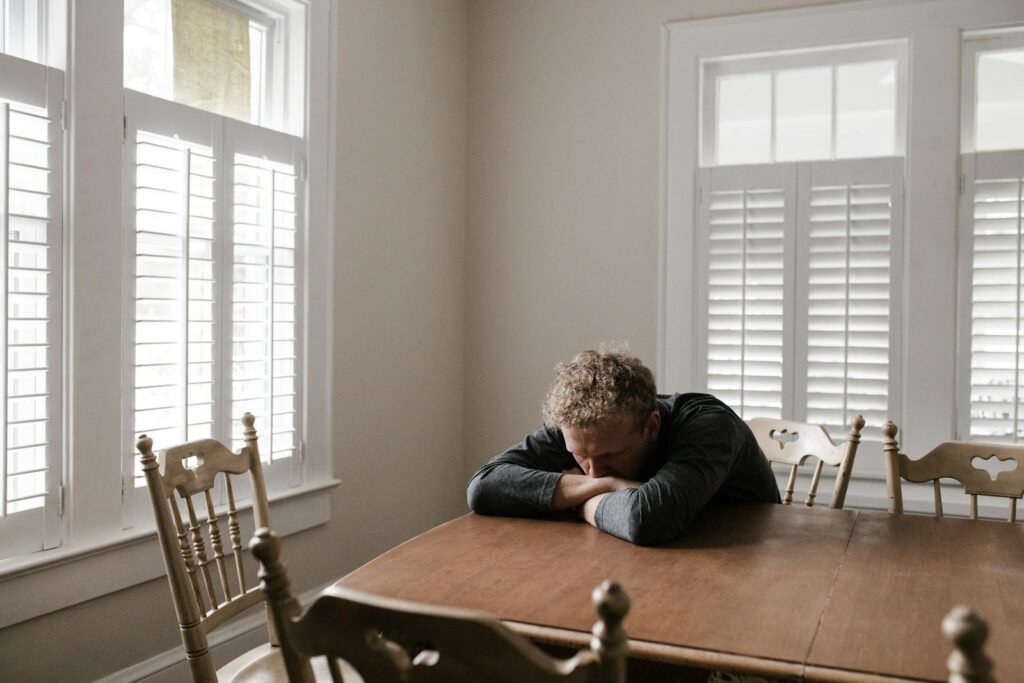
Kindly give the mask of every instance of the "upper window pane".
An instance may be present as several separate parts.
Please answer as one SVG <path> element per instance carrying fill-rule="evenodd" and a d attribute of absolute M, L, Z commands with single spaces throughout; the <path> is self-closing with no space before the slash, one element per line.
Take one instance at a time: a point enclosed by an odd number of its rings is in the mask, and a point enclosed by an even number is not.
<path fill-rule="evenodd" d="M 976 150 L 981 151 L 1024 148 L 1024 94 L 1024 49 L 980 52 L 977 59 L 976 112 Z"/>
<path fill-rule="evenodd" d="M 777 161 L 794 161 L 826 158 L 830 157 L 832 105 L 831 89 L 832 71 L 828 66 L 819 68 L 796 69 L 779 72 L 776 79 Z"/>
<path fill-rule="evenodd" d="M 896 64 L 894 60 L 876 62 L 841 65 L 837 67 L 837 88 L 836 143 L 835 158 L 852 158 L 894 155 L 896 128 Z"/>
<path fill-rule="evenodd" d="M 763 163 L 771 159 L 771 75 L 767 73 L 734 76 L 723 76 L 718 82 L 717 131 L 718 163 L 725 164 Z"/>
<path fill-rule="evenodd" d="M 301 121 L 301 106 L 286 112 L 280 103 L 297 101 L 292 96 L 296 83 L 301 83 L 300 73 L 290 74 L 284 64 L 303 64 L 294 58 L 302 46 L 290 45 L 283 27 L 282 15 L 226 0 L 125 0 L 124 53 L 124 85 L 128 88 L 236 119 L 267 127 L 295 131 L 297 127 L 284 120 L 286 115 L 296 121 Z M 302 14 L 297 4 L 295 14 Z"/>
<path fill-rule="evenodd" d="M 24 59 L 46 64 L 45 43 L 45 0 L 0 0 L 0 52 Z"/>

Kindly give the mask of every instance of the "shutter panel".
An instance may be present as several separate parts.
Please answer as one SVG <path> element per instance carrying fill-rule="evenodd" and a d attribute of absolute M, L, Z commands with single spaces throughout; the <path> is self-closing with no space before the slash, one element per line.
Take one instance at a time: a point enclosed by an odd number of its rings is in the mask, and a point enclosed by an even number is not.
<path fill-rule="evenodd" d="M 786 205 L 793 193 L 787 188 L 786 173 L 777 171 L 766 173 L 768 182 L 757 182 L 758 178 L 717 170 L 705 172 L 703 184 L 707 187 L 702 208 L 707 274 L 706 318 L 707 322 L 706 361 L 707 388 L 745 418 L 756 416 L 781 417 L 786 406 L 784 377 L 786 365 L 786 296 L 787 242 L 791 229 L 790 208 Z"/>
<path fill-rule="evenodd" d="M 970 182 L 964 201 L 970 227 L 970 344 L 969 435 L 988 441 L 1016 442 L 1024 436 L 1021 407 L 1021 353 L 1022 247 L 1022 218 L 1024 214 L 1024 153 L 993 153 L 969 156 L 965 168 L 977 165 L 977 176 Z"/>
<path fill-rule="evenodd" d="M 297 173 L 302 150 L 301 139 L 236 122 L 229 122 L 224 142 L 231 158 L 231 289 L 231 434 L 236 447 L 242 444 L 240 416 L 248 411 L 258 417 L 257 428 L 261 437 L 261 456 L 267 465 L 268 480 L 294 485 L 301 482 L 300 449 L 301 353 L 300 331 L 302 215 L 300 203 L 302 182 Z"/>
<path fill-rule="evenodd" d="M 0 366 L 6 394 L 0 404 L 0 419 L 3 423 L 0 466 L 0 528 L 5 556 L 57 546 L 61 535 L 57 507 L 60 482 L 61 426 L 61 385 L 62 199 L 61 184 L 62 134 L 59 112 L 63 84 L 60 72 L 0 55 L 3 76 L 11 76 L 12 84 L 0 83 L 0 224 L 3 228 L 0 268 L 5 274 L 2 301 Z"/>
<path fill-rule="evenodd" d="M 136 138 L 135 231 L 135 258 L 134 432 L 148 434 L 160 448 L 192 440 L 214 436 L 214 324 L 215 277 L 214 250 L 214 153 L 211 147 L 139 130 Z M 137 462 L 135 476 L 142 477 Z"/>
<path fill-rule="evenodd" d="M 892 304 L 892 272 L 894 223 L 900 222 L 902 188 L 900 179 L 901 163 L 895 169 L 891 161 L 862 163 L 833 161 L 825 172 L 815 172 L 816 165 L 806 167 L 810 178 L 801 181 L 802 222 L 801 233 L 806 248 L 806 421 L 827 426 L 834 435 L 847 432 L 850 414 L 863 414 L 869 427 L 866 433 L 875 432 L 890 417 L 891 353 L 890 313 Z"/>

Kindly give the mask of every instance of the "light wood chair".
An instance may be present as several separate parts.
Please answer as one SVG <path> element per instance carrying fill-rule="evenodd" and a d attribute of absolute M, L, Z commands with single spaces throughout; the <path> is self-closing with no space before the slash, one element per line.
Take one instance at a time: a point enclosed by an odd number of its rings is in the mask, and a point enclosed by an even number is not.
<path fill-rule="evenodd" d="M 170 447 L 160 453 L 160 459 L 153 451 L 153 440 L 144 434 L 139 437 L 137 444 L 156 520 L 157 531 L 175 609 L 190 671 L 194 681 L 227 680 L 242 667 L 248 666 L 252 671 L 254 660 L 265 662 L 269 676 L 275 669 L 283 676 L 283 665 L 277 648 L 267 645 L 249 652 L 217 671 L 209 651 L 208 634 L 228 620 L 249 608 L 264 603 L 264 596 L 255 580 L 248 586 L 243 561 L 240 528 L 231 476 L 248 473 L 256 528 L 269 526 L 268 505 L 253 416 L 247 412 L 242 418 L 244 447 L 236 454 L 217 440 L 205 439 Z M 219 521 L 214 507 L 213 490 L 217 478 L 223 479 L 227 502 L 226 515 L 229 547 L 225 548 Z M 275 639 L 268 610 L 268 626 L 271 644 Z M 209 549 L 202 528 L 205 515 Z M 179 501 L 184 503 L 188 518 L 183 518 Z"/>
<path fill-rule="evenodd" d="M 758 417 L 750 419 L 747 423 L 756 438 L 761 449 L 770 462 L 785 464 L 791 466 L 788 481 L 782 500 L 783 504 L 792 503 L 798 469 L 811 457 L 816 458 L 815 467 L 804 504 L 810 508 L 814 503 L 823 465 L 827 464 L 838 468 L 829 508 L 842 509 L 844 505 L 850 477 L 865 421 L 862 415 L 851 417 L 851 428 L 844 443 L 836 444 L 823 426 L 778 419 Z"/>
<path fill-rule="evenodd" d="M 958 606 L 949 612 L 942 622 L 942 631 L 953 643 L 954 649 L 947 660 L 950 683 L 995 683 L 992 661 L 983 650 L 988 633 L 988 626 L 974 611 L 964 606 Z"/>
<path fill-rule="evenodd" d="M 950 478 L 959 481 L 970 496 L 970 518 L 978 519 L 978 495 L 1009 498 L 1008 522 L 1016 521 L 1017 501 L 1024 496 L 1024 446 L 970 442 L 946 442 L 937 446 L 916 461 L 900 452 L 896 436 L 898 427 L 890 420 L 882 428 L 890 513 L 903 513 L 902 480 L 919 483 L 933 482 L 935 517 L 943 517 L 940 478 Z M 974 465 L 974 458 L 986 459 L 995 458 L 999 461 L 1016 463 L 1015 469 L 1001 472 L 993 479 L 989 472 Z"/>
<path fill-rule="evenodd" d="M 582 650 L 570 659 L 560 660 L 551 657 L 492 617 L 473 611 L 425 605 L 375 596 L 335 586 L 324 591 L 300 618 L 300 607 L 291 594 L 287 574 L 279 559 L 280 541 L 269 529 L 259 529 L 249 545 L 261 564 L 260 579 L 272 610 L 290 683 L 308 683 L 313 680 L 308 657 L 325 655 L 335 681 L 342 681 L 339 658 L 355 669 L 365 681 L 376 683 L 410 683 L 451 681 L 556 682 L 582 681 L 606 683 L 624 682 L 628 638 L 621 624 L 629 608 L 629 597 L 617 584 L 607 581 L 593 591 L 593 600 L 600 618 L 594 626 L 590 649 Z"/>

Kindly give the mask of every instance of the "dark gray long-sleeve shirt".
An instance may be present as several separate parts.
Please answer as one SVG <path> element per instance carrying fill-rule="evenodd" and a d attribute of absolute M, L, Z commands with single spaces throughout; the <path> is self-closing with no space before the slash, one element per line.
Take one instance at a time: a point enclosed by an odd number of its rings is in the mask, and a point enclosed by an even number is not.
<path fill-rule="evenodd" d="M 710 394 L 658 395 L 657 406 L 661 416 L 661 428 L 640 487 L 607 494 L 596 509 L 595 522 L 601 530 L 639 545 L 657 545 L 674 539 L 709 501 L 781 502 L 773 471 L 748 427 L 731 409 Z M 545 426 L 480 468 L 469 483 L 467 494 L 470 509 L 481 514 L 516 516 L 541 516 L 552 511 L 553 496 L 562 472 L 577 466 L 560 429 Z"/>

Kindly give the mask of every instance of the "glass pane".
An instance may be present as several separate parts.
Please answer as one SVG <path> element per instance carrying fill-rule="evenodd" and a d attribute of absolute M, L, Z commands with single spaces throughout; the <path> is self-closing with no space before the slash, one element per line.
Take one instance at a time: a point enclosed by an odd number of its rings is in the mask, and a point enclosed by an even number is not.
<path fill-rule="evenodd" d="M 792 161 L 830 158 L 831 154 L 831 110 L 832 96 L 831 69 L 827 67 L 798 69 L 779 72 L 776 78 L 776 161 Z"/>
<path fill-rule="evenodd" d="M 717 163 L 721 165 L 733 164 L 762 163 L 770 161 L 771 143 L 771 75 L 766 73 L 723 76 L 718 79 L 718 99 L 716 128 L 717 138 Z"/>
<path fill-rule="evenodd" d="M 980 151 L 1024 148 L 1024 88 L 1024 50 L 979 53 L 977 64 L 976 148 Z"/>
<path fill-rule="evenodd" d="M 837 67 L 837 119 L 836 158 L 849 158 L 893 155 L 895 151 L 896 117 L 896 63 L 892 60 L 842 65 Z"/>
<path fill-rule="evenodd" d="M 258 78 L 264 74 L 265 44 L 264 33 L 257 33 L 260 38 L 255 55 L 251 50 L 251 22 L 246 15 L 214 0 L 125 0 L 124 55 L 124 77 L 125 87 L 244 121 L 260 123 L 253 115 L 255 98 L 263 95 L 263 83 L 252 85 L 253 60 L 259 60 Z"/>

